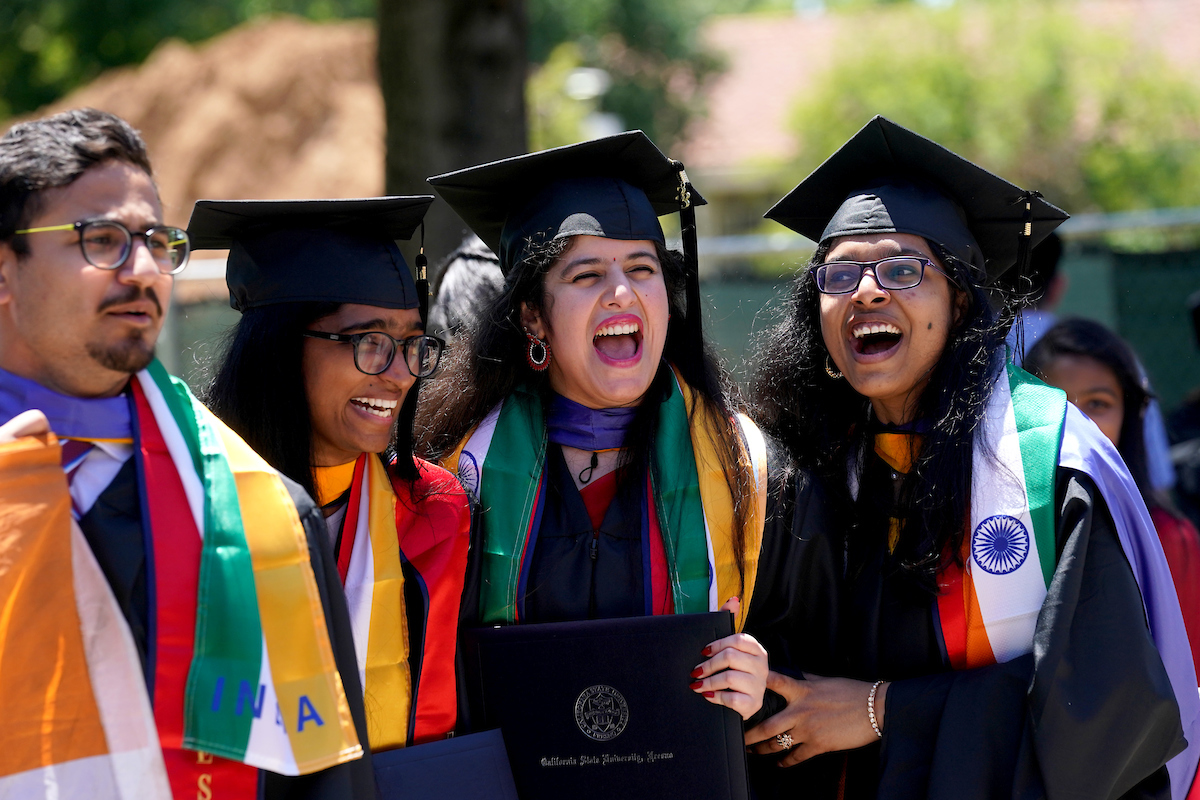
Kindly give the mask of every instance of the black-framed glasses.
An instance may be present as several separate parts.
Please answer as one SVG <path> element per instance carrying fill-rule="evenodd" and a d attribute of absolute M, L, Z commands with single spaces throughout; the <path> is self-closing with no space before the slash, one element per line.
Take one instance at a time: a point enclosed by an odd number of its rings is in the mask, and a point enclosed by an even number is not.
<path fill-rule="evenodd" d="M 894 256 L 870 262 L 834 261 L 819 265 L 812 270 L 819 292 L 826 294 L 844 294 L 853 292 L 857 289 L 865 272 L 870 269 L 880 287 L 889 290 L 901 290 L 917 287 L 921 282 L 926 268 L 930 268 L 942 274 L 956 287 L 958 282 L 929 259 L 917 256 Z"/>
<path fill-rule="evenodd" d="M 182 271 L 186 265 L 190 252 L 190 240 L 186 231 L 180 228 L 171 226 L 154 226 L 143 232 L 133 232 L 117 220 L 97 219 L 79 221 L 68 224 L 19 230 L 14 234 L 75 230 L 80 234 L 79 243 L 83 256 L 88 263 L 100 269 L 113 270 L 120 268 L 131 255 L 134 236 L 143 238 L 152 257 L 161 273 L 174 275 Z"/>
<path fill-rule="evenodd" d="M 409 373 L 418 378 L 429 377 L 437 370 L 445 344 L 441 338 L 430 335 L 419 335 L 398 340 L 383 332 L 377 331 L 352 334 L 340 334 L 306 330 L 303 336 L 353 345 L 355 365 L 358 370 L 369 375 L 379 375 L 390 367 L 398 351 L 402 351 Z"/>

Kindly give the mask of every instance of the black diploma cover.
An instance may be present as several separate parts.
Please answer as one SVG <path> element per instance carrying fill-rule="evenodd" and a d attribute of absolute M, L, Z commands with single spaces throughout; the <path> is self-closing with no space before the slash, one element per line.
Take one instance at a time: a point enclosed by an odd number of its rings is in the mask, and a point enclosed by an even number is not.
<path fill-rule="evenodd" d="M 481 798 L 492 800 L 519 800 L 506 757 L 503 739 L 497 730 L 371 754 L 380 800 L 477 800 Z"/>
<path fill-rule="evenodd" d="M 689 688 L 691 670 L 705 659 L 701 651 L 708 644 L 733 633 L 732 615 L 725 612 L 511 626 L 464 631 L 472 725 L 476 730 L 500 726 L 521 800 L 687 797 L 691 800 L 744 800 L 749 797 L 742 723 L 736 711 L 712 704 Z"/>

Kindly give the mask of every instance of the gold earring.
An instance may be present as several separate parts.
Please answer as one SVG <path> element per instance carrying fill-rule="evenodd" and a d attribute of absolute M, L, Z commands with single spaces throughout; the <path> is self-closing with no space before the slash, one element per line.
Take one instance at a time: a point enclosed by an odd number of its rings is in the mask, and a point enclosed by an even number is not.
<path fill-rule="evenodd" d="M 834 370 L 831 364 L 830 357 L 827 353 L 825 361 L 825 371 L 830 378 L 834 380 L 843 379 L 843 373 L 839 371 Z"/>

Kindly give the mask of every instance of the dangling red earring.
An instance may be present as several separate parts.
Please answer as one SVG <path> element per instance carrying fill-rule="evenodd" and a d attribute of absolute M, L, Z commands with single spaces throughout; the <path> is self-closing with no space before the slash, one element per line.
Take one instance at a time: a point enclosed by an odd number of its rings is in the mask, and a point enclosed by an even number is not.
<path fill-rule="evenodd" d="M 526 356 L 529 367 L 536 372 L 542 372 L 548 368 L 551 358 L 551 351 L 548 342 L 538 338 L 526 328 L 525 332 L 528 340 L 528 344 Z"/>

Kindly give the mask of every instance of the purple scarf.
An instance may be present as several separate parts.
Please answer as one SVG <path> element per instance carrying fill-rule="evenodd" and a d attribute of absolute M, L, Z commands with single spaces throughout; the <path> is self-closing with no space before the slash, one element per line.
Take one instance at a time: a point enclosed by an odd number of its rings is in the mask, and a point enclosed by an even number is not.
<path fill-rule="evenodd" d="M 128 439 L 132 437 L 132 414 L 128 397 L 123 394 L 109 398 L 82 398 L 64 395 L 47 388 L 36 382 L 0 369 L 0 423 L 6 422 L 26 410 L 39 409 L 47 416 L 51 431 L 60 438 L 95 439 Z"/>
<path fill-rule="evenodd" d="M 547 418 L 548 440 L 553 443 L 593 452 L 623 448 L 626 433 L 636 414 L 637 408 L 592 409 L 556 394 L 552 398 Z"/>

